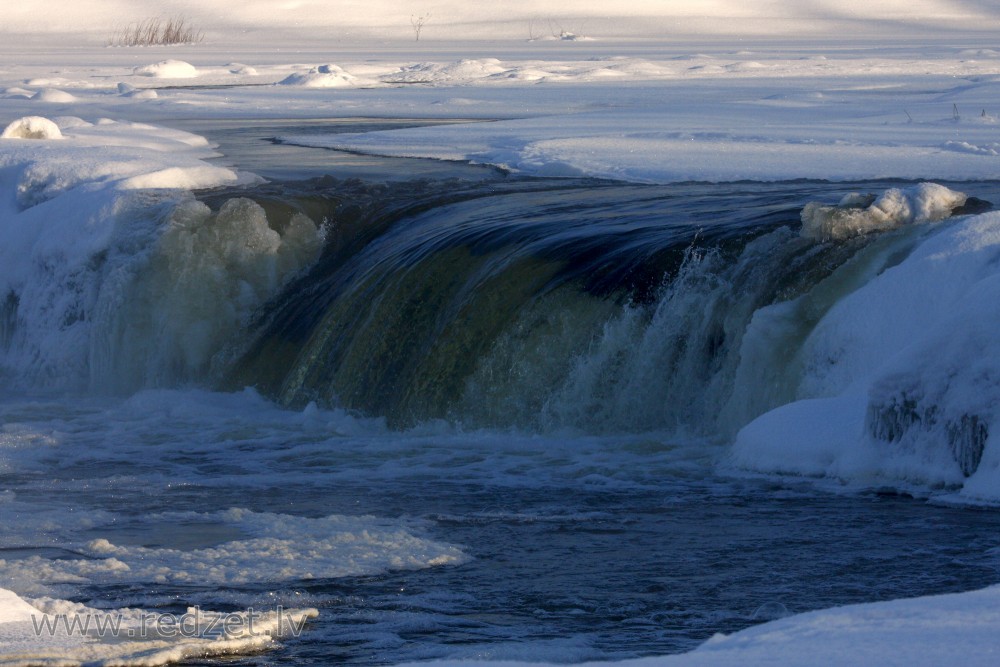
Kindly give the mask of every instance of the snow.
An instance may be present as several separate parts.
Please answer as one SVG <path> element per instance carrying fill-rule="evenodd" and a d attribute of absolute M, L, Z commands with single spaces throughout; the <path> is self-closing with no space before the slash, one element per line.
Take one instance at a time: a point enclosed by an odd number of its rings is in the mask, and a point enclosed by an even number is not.
<path fill-rule="evenodd" d="M 77 98 L 72 94 L 56 89 L 42 89 L 31 96 L 31 99 L 40 102 L 44 102 L 62 104 L 69 104 L 77 101 Z"/>
<path fill-rule="evenodd" d="M 146 667 L 169 664 L 188 659 L 251 654 L 277 647 L 277 638 L 298 633 L 308 620 L 319 615 L 313 608 L 229 613 L 221 613 L 191 608 L 183 615 L 161 615 L 137 609 L 99 610 L 59 599 L 41 598 L 28 602 L 8 590 L 0 588 L 0 602 L 4 607 L 0 612 L 0 661 L 5 665 L 133 665 Z"/>
<path fill-rule="evenodd" d="M 0 624 L 30 621 L 32 614 L 38 613 L 38 610 L 19 597 L 11 591 L 4 589 L 0 589 Z"/>
<path fill-rule="evenodd" d="M 735 0 L 693 0 L 682 3 L 666 3 L 656 0 L 635 0 L 616 6 L 613 12 L 591 0 L 544 1 L 510 0 L 500 3 L 470 5 L 452 0 L 426 0 L 416 5 L 401 6 L 391 0 L 345 0 L 334 7 L 324 0 L 300 0 L 278 3 L 256 0 L 241 4 L 238 12 L 221 2 L 197 2 L 193 0 L 165 0 L 154 4 L 124 3 L 119 0 L 91 0 L 52 12 L 40 11 L 36 5 L 10 7 L 4 14 L 10 30 L 23 34 L 43 34 L 55 31 L 86 34 L 102 45 L 116 26 L 157 16 L 184 16 L 206 31 L 208 40 L 220 34 L 248 32 L 247 38 L 258 39 L 269 31 L 283 37 L 294 31 L 388 39 L 414 39 L 410 15 L 429 16 L 421 33 L 421 41 L 452 39 L 462 36 L 480 39 L 530 39 L 560 42 L 563 36 L 585 37 L 655 35 L 712 37 L 720 35 L 763 36 L 798 34 L 810 37 L 835 35 L 844 39 L 862 34 L 885 37 L 906 29 L 922 34 L 959 28 L 988 32 L 989 20 L 996 17 L 996 7 L 981 0 L 958 4 L 947 0 L 880 0 L 873 2 L 846 0 L 833 4 L 816 0 L 791 3 L 769 0 L 748 3 Z"/>
<path fill-rule="evenodd" d="M 839 240 L 874 231 L 886 231 L 907 224 L 916 224 L 941 220 L 950 216 L 953 210 L 964 205 L 967 199 L 966 195 L 932 183 L 922 183 L 917 186 L 904 189 L 892 188 L 878 196 L 855 193 L 847 195 L 835 206 L 825 205 L 819 202 L 811 202 L 805 206 L 801 214 L 802 224 L 801 235 L 818 241 Z"/>
<path fill-rule="evenodd" d="M 991 667 L 1000 657 L 995 631 L 1000 619 L 1000 587 L 995 586 L 978 592 L 843 607 L 803 614 L 766 623 L 728 636 L 716 635 L 690 653 L 607 663 L 582 663 L 592 667 L 614 665 L 618 667 L 713 667 L 723 665 L 760 666 L 825 664 L 900 667 L 951 664 Z M 432 663 L 440 667 L 499 664 L 483 660 L 446 661 Z M 541 663 L 504 661 L 500 663 L 511 667 Z"/>
<path fill-rule="evenodd" d="M 316 221 L 300 220 L 286 236 L 269 227 L 263 211 L 238 201 L 214 212 L 192 202 L 187 190 L 254 182 L 254 177 L 217 162 L 206 139 L 168 126 L 184 120 L 375 116 L 481 121 L 360 134 L 287 136 L 288 142 L 377 154 L 471 161 L 530 175 L 599 177 L 641 182 L 890 178 L 963 181 L 1000 178 L 995 35 L 1000 9 L 994 3 L 935 0 L 850 0 L 840 3 L 716 0 L 676 3 L 636 0 L 614 10 L 592 0 L 479 4 L 431 0 L 416 8 L 430 16 L 417 41 L 409 20 L 413 8 L 382 0 L 273 2 L 250 0 L 236 10 L 219 0 L 88 0 L 67 5 L 45 0 L 5 7 L 0 54 L 0 295 L 16 294 L 23 306 L 16 354 L 0 358 L 4 370 L 37 386 L 81 385 L 155 348 L 160 364 L 126 380 L 127 389 L 146 385 L 167 367 L 182 381 L 211 363 L 211 351 L 296 272 L 315 260 L 323 234 Z M 888 229 L 889 243 L 916 250 L 837 302 L 810 333 L 796 359 L 804 370 L 793 402 L 760 416 L 738 432 L 729 463 L 738 470 L 832 477 L 854 485 L 905 484 L 950 489 L 958 502 L 1000 503 L 1000 440 L 981 431 L 1000 432 L 1000 351 L 995 334 L 1000 318 L 1000 215 L 988 214 L 930 226 L 965 199 L 947 188 L 928 184 L 806 209 L 803 234 L 821 241 Z M 273 581 L 461 561 L 461 551 L 411 535 L 404 526 L 372 519 L 263 517 L 232 509 L 193 517 L 248 533 L 222 545 L 183 552 L 127 546 L 100 537 L 81 547 L 87 560 L 22 560 L 5 572 L 24 590 L 47 578 L 111 582 L 124 571 L 146 582 L 186 580 L 241 581 L 243 567 L 261 568 L 261 553 L 279 554 L 266 573 Z M 831 664 L 995 664 L 1000 588 L 976 592 L 821 611 L 779 620 L 710 641 L 692 654 L 635 661 L 644 664 L 805 664 L 822 654 Z M 97 644 L 69 637 L 56 655 L 72 660 L 148 664 L 272 647 L 270 638 L 195 638 L 188 644 Z M 183 15 L 206 34 L 199 45 L 108 49 L 112 26 L 162 15 Z M 71 603 L 25 600 L 0 588 L 0 660 L 30 662 L 44 659 L 23 625 L 34 609 L 66 610 Z M 164 320 L 123 312 L 146 327 L 128 344 L 119 319 L 103 331 L 79 313 L 120 311 L 130 295 L 175 305 Z M 751 344 L 780 306 L 756 319 L 747 337 Z M 355 540 L 356 553 L 334 547 L 343 533 Z M 211 249 L 202 265 L 186 250 L 196 246 Z M 218 277 L 222 265 L 235 266 L 229 279 Z M 312 559 L 292 558 L 306 544 Z"/>
<path fill-rule="evenodd" d="M 859 486 L 887 485 L 953 489 L 959 499 L 1000 503 L 1000 488 L 997 484 L 997 439 L 985 437 L 1000 428 L 996 406 L 1000 405 L 1000 355 L 995 336 L 1000 296 L 1000 277 L 995 260 L 1000 252 L 1000 214 L 988 213 L 925 231 L 930 235 L 898 265 L 890 266 L 856 290 L 837 301 L 813 329 L 795 355 L 802 370 L 795 401 L 763 415 L 740 430 L 731 453 L 733 466 L 748 470 L 834 477 Z M 759 312 L 747 336 L 772 313 L 786 309 L 786 303 Z M 910 242 L 905 235 L 895 238 L 897 245 Z"/>
<path fill-rule="evenodd" d="M 62 139 L 62 134 L 57 124 L 46 118 L 35 116 L 29 116 L 11 122 L 4 130 L 0 137 L 6 139 Z"/>
<path fill-rule="evenodd" d="M 322 88 L 347 87 L 356 85 L 358 79 L 333 63 L 310 68 L 306 73 L 294 73 L 279 82 L 280 85 L 300 86 L 312 88 Z M 246 70 L 237 70 L 238 73 Z"/>
<path fill-rule="evenodd" d="M 819 654 L 830 664 L 905 666 L 935 665 L 959 663 L 973 667 L 994 665 L 1000 655 L 1000 647 L 995 644 L 995 629 L 1000 620 L 1000 585 L 979 591 L 836 608 L 775 620 L 728 636 L 717 635 L 692 652 L 680 655 L 647 658 L 610 663 L 584 663 L 593 666 L 648 667 L 740 665 L 811 664 Z M 250 636 L 198 636 L 168 640 L 156 636 L 139 641 L 108 641 L 78 636 L 37 637 L 19 614 L 55 617 L 59 614 L 110 618 L 115 612 L 122 620 L 122 632 L 139 627 L 141 611 L 98 612 L 76 604 L 50 599 L 35 600 L 36 608 L 11 593 L 0 588 L 0 600 L 19 610 L 0 622 L 0 640 L 17 649 L 14 664 L 30 664 L 47 656 L 60 655 L 69 664 L 100 660 L 123 664 L 159 665 L 191 657 L 244 653 L 274 646 L 274 639 L 265 633 L 278 631 L 278 623 L 297 624 L 318 614 L 314 609 L 284 611 L 284 620 L 272 614 L 259 619 L 255 627 L 258 633 Z M 437 661 L 440 667 L 455 665 L 490 665 L 498 663 L 481 660 Z M 205 626 L 216 616 L 211 612 L 200 612 Z M 506 661 L 505 665 L 528 665 L 541 663 Z"/>
<path fill-rule="evenodd" d="M 133 70 L 135 75 L 158 78 L 177 79 L 194 78 L 198 76 L 198 71 L 189 63 L 178 60 L 170 59 L 148 65 L 138 67 Z"/>
<path fill-rule="evenodd" d="M 190 198 L 187 190 L 255 180 L 204 161 L 215 155 L 203 137 L 144 124 L 98 119 L 91 123 L 75 117 L 57 117 L 53 120 L 19 120 L 12 125 L 11 133 L 61 133 L 62 140 L 4 139 L 0 160 L 0 186 L 3 190 L 0 257 L 0 291 L 22 298 L 20 331 L 12 347 L 3 349 L 1 367 L 52 386 L 85 383 L 91 375 L 86 368 L 100 368 L 108 342 L 92 336 L 92 319 L 72 314 L 121 309 L 123 294 L 136 293 L 168 299 L 185 291 L 209 299 L 206 287 L 215 284 L 223 291 L 244 290 L 244 297 L 227 308 L 209 307 L 203 311 L 180 310 L 194 316 L 172 319 L 162 326 L 149 321 L 151 340 L 183 326 L 194 327 L 167 348 L 186 366 L 208 363 L 196 352 L 207 336 L 222 336 L 225 325 L 207 326 L 211 332 L 199 337 L 192 332 L 215 316 L 234 325 L 300 267 L 315 258 L 322 234 L 311 222 L 292 226 L 293 234 L 284 240 L 259 217 L 236 224 L 232 233 L 255 233 L 265 238 L 255 254 L 234 246 L 232 240 L 197 231 L 208 221 L 217 219 L 203 207 L 174 209 Z M 228 261 L 236 269 L 227 288 L 212 279 L 193 284 L 191 276 L 214 276 L 217 267 L 193 267 L 192 253 L 185 254 L 184 240 L 218 247 L 213 256 L 221 265 Z M 163 281 L 154 286 L 135 280 L 136 269 L 153 261 Z M 133 252 L 138 238 L 148 244 L 144 252 Z M 95 254 L 106 253 L 107 262 L 93 262 Z M 162 236 L 164 244 L 157 251 L 155 241 Z"/>

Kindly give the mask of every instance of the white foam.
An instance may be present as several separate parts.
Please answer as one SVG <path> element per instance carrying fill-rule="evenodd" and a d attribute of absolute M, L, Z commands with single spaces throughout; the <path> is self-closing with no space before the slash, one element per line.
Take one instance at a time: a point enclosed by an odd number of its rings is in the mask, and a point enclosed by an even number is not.
<path fill-rule="evenodd" d="M 289 278 L 317 259 L 325 235 L 310 219 L 301 214 L 293 215 L 281 233 L 272 228 L 262 207 L 248 199 L 237 198 L 225 202 L 216 213 L 203 204 L 193 201 L 182 202 L 171 214 L 147 261 L 121 277 L 127 282 L 121 289 L 103 289 L 94 310 L 96 314 L 90 359 L 92 378 L 102 384 L 131 390 L 204 377 L 213 358 L 239 330 L 258 306 L 274 295 Z"/>

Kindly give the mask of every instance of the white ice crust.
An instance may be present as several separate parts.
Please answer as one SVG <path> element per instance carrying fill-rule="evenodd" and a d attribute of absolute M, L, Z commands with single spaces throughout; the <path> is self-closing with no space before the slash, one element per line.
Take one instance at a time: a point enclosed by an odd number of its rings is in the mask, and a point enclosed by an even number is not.
<path fill-rule="evenodd" d="M 67 601 L 49 598 L 34 599 L 30 603 L 8 590 L 0 588 L 0 664 L 9 667 L 104 665 L 153 667 L 187 659 L 251 654 L 275 648 L 280 637 L 301 633 L 307 620 L 319 616 L 317 609 L 285 609 L 260 612 L 252 610 L 227 614 L 191 608 L 184 614 L 168 618 L 140 609 L 99 610 Z"/>
<path fill-rule="evenodd" d="M 905 225 L 938 221 L 951 216 L 953 210 L 965 204 L 967 196 L 936 183 L 922 183 L 908 188 L 891 188 L 878 196 L 855 193 L 847 195 L 835 206 L 826 205 L 820 202 L 812 202 L 806 205 L 801 214 L 802 225 L 801 236 L 821 241 L 843 239 L 876 231 L 885 231 Z"/>

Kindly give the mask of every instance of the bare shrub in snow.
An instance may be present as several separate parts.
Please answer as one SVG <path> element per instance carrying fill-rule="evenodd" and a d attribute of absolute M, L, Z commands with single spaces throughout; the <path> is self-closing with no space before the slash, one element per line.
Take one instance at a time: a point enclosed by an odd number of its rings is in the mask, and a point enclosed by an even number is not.
<path fill-rule="evenodd" d="M 417 16 L 411 15 L 410 20 L 415 36 L 415 41 L 419 41 L 421 32 L 424 25 L 431 17 L 431 13 L 428 13 Z"/>
<path fill-rule="evenodd" d="M 117 30 L 108 41 L 108 46 L 144 46 L 186 44 L 200 43 L 204 37 L 203 32 L 194 28 L 184 16 L 166 18 L 160 17 L 150 18 L 130 24 Z"/>

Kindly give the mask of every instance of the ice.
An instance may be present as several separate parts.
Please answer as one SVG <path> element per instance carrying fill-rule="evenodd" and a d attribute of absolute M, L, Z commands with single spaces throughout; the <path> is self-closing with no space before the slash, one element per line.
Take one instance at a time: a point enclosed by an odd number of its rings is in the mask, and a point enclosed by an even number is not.
<path fill-rule="evenodd" d="M 93 664 L 147 667 L 172 663 L 188 659 L 251 654 L 278 647 L 278 638 L 300 634 L 308 619 L 317 617 L 319 612 L 313 608 L 222 613 L 190 608 L 182 615 L 157 614 L 139 609 L 97 610 L 80 604 L 50 598 L 39 598 L 29 603 L 8 590 L 0 589 L 0 664 L 12 666 Z"/>
<path fill-rule="evenodd" d="M 238 182 L 240 178 L 234 171 L 203 161 L 214 154 L 201 136 L 138 124 L 111 121 L 90 123 L 74 118 L 63 118 L 62 141 L 5 141 L 13 146 L 0 155 L 0 188 L 7 206 L 0 227 L 4 240 L 0 250 L 4 270 L 0 278 L 0 291 L 12 309 L 6 316 L 2 368 L 32 385 L 86 384 L 96 377 L 87 369 L 101 365 L 101 352 L 110 341 L 90 338 L 94 326 L 103 326 L 93 316 L 103 308 L 120 309 L 124 290 L 140 291 L 137 270 L 153 259 L 150 253 L 165 230 L 170 211 L 188 196 L 185 190 Z M 273 231 L 277 245 L 259 248 L 261 253 L 274 256 L 258 268 L 259 278 L 251 281 L 235 312 L 215 309 L 218 314 L 242 317 L 288 277 L 315 257 L 322 237 L 314 225 L 297 219 L 289 228 L 287 244 Z M 165 262 L 179 275 L 185 260 L 182 248 L 175 249 L 172 266 L 164 257 L 172 239 L 181 239 L 178 223 L 166 236 L 155 266 Z M 53 137 L 53 122 L 31 119 L 12 123 L 10 133 L 43 132 Z M 178 289 L 176 280 L 157 288 L 168 293 Z M 227 261 L 224 238 L 219 252 L 218 261 Z M 58 142 L 60 150 L 45 150 L 45 146 Z M 207 335 L 224 336 L 224 326 Z M 250 278 L 244 272 L 234 285 Z M 198 226 L 190 216 L 190 233 Z"/>
<path fill-rule="evenodd" d="M 855 193 L 846 195 L 838 205 L 830 206 L 817 202 L 807 203 L 801 214 L 802 225 L 801 234 L 805 237 L 821 241 L 842 239 L 875 231 L 884 231 L 904 225 L 938 221 L 950 216 L 953 210 L 965 204 L 967 196 L 963 193 L 953 191 L 941 185 L 932 183 L 922 183 L 910 188 L 891 188 L 877 197 Z"/>
<path fill-rule="evenodd" d="M 38 609 L 32 606 L 11 591 L 0 588 L 0 624 L 25 622 L 31 620 L 31 614 L 38 614 Z"/>
<path fill-rule="evenodd" d="M 463 563 L 468 557 L 456 546 L 438 543 L 414 534 L 406 523 L 365 516 L 352 517 L 336 515 L 314 518 L 254 512 L 238 508 L 212 513 L 169 513 L 149 517 L 149 525 L 161 525 L 161 531 L 172 525 L 183 526 L 185 534 L 196 534 L 201 525 L 205 534 L 236 536 L 228 541 L 184 548 L 156 548 L 117 543 L 98 537 L 76 547 L 82 558 L 57 560 L 36 556 L 19 559 L 0 559 L 0 572 L 6 581 L 17 581 L 19 590 L 42 594 L 59 591 L 59 585 L 67 582 L 101 584 L 140 582 L 151 584 L 178 584 L 232 586 L 382 574 L 392 570 L 423 568 Z"/>
<path fill-rule="evenodd" d="M 996 441 L 989 436 L 998 429 L 996 405 L 1000 405 L 1000 353 L 993 335 L 1000 323 L 1000 279 L 995 261 L 1000 250 L 1000 214 L 987 213 L 935 230 L 911 255 L 839 301 L 817 324 L 798 352 L 803 372 L 798 388 L 798 400 L 760 417 L 740 431 L 732 452 L 735 465 L 755 470 L 838 477 L 855 484 L 913 484 L 954 489 L 972 499 L 1000 502 L 1000 486 L 996 486 Z"/>
<path fill-rule="evenodd" d="M 814 664 L 819 655 L 832 664 L 855 665 L 894 665 L 910 667 L 934 666 L 959 661 L 963 664 L 986 667 L 992 665 L 996 658 L 995 626 L 1000 620 L 1000 586 L 971 593 L 919 598 L 837 608 L 789 617 L 763 624 L 728 636 L 716 635 L 690 653 L 612 662 L 588 662 L 590 666 L 649 667 L 712 667 L 737 664 L 752 667 L 778 664 L 789 665 Z M 497 664 L 486 660 L 445 660 L 434 663 L 443 667 Z M 512 666 L 542 665 L 547 663 L 535 661 L 503 663 Z"/>

